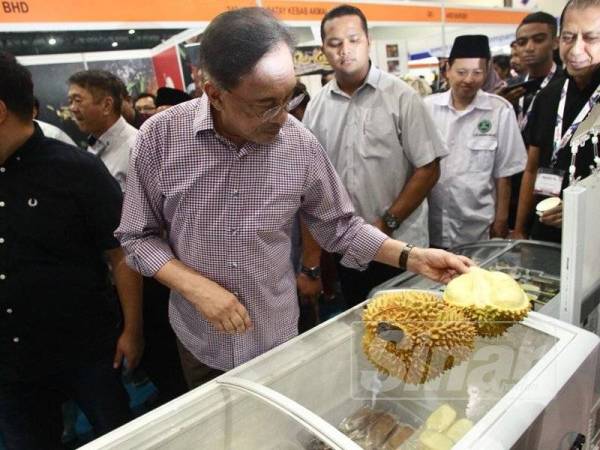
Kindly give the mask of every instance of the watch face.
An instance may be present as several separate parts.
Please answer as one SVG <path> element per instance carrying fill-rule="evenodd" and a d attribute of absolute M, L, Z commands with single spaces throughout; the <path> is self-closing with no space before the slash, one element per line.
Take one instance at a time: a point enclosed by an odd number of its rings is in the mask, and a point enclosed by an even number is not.
<path fill-rule="evenodd" d="M 320 277 L 321 273 L 320 267 L 316 267 L 312 268 L 303 267 L 302 269 L 302 273 L 313 279 L 317 279 Z"/>
<path fill-rule="evenodd" d="M 394 217 L 388 214 L 386 214 L 386 216 L 384 219 L 385 223 L 387 227 L 393 230 L 397 229 L 399 227 L 399 223 L 397 219 Z"/>

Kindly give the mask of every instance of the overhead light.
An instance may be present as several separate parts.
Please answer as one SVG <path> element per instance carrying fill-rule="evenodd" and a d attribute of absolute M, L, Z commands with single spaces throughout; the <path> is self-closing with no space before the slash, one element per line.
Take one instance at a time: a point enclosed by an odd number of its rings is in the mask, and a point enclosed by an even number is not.
<path fill-rule="evenodd" d="M 114 48 L 118 47 L 119 43 L 118 45 L 118 42 L 114 41 L 115 42 L 112 42 L 111 46 Z"/>
<path fill-rule="evenodd" d="M 136 30 L 132 29 L 131 28 L 128 32 L 129 35 L 132 35 L 136 33 Z"/>
<path fill-rule="evenodd" d="M 49 37 L 48 44 L 51 45 L 55 45 L 57 42 L 55 38 L 51 37 L 50 39 Z"/>

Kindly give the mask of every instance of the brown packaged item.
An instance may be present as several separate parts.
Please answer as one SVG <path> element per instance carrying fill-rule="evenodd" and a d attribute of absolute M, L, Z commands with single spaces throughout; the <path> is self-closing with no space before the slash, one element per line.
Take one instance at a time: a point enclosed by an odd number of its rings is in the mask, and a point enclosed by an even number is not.
<path fill-rule="evenodd" d="M 398 424 L 389 436 L 384 445 L 383 450 L 395 450 L 399 448 L 407 439 L 411 437 L 415 430 L 408 425 L 404 424 Z"/>
<path fill-rule="evenodd" d="M 397 424 L 396 420 L 391 414 L 384 413 L 373 423 L 369 427 L 365 441 L 366 447 L 369 449 L 380 449 L 392 431 L 393 431 Z"/>
<path fill-rule="evenodd" d="M 383 412 L 373 410 L 373 409 L 367 406 L 363 406 L 351 415 L 343 420 L 338 427 L 340 431 L 347 435 L 352 439 L 356 441 L 365 438 L 368 428 Z"/>

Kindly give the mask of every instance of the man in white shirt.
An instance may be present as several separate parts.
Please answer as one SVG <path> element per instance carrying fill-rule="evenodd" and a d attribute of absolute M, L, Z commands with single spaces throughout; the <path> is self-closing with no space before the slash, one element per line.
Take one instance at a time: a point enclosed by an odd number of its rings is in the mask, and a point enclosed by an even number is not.
<path fill-rule="evenodd" d="M 431 245 L 438 247 L 447 248 L 492 237 L 506 237 L 508 233 L 508 213 L 510 197 L 510 176 L 524 169 L 526 160 L 525 148 L 511 104 L 503 98 L 481 91 L 489 65 L 490 51 L 487 37 L 480 35 L 465 35 L 456 38 L 450 56 L 447 74 L 450 86 L 450 91 L 428 97 L 425 101 L 448 146 L 449 155 L 441 161 L 441 177 L 429 196 L 429 226 Z"/>
<path fill-rule="evenodd" d="M 124 191 L 129 161 L 129 156 L 137 135 L 137 130 L 132 126 L 128 124 L 121 114 L 123 83 L 119 78 L 109 72 L 97 70 L 90 70 L 76 73 L 69 78 L 69 88 L 68 95 L 69 107 L 75 121 L 81 131 L 89 134 L 89 141 L 88 151 L 99 157 Z"/>
<path fill-rule="evenodd" d="M 342 5 L 331 10 L 322 18 L 321 31 L 324 53 L 335 72 L 335 79 L 329 82 L 309 104 L 303 121 L 324 147 L 343 182 L 359 215 L 392 237 L 420 246 L 428 246 L 427 217 L 427 195 L 439 177 L 439 160 L 446 152 L 438 132 L 419 95 L 403 81 L 373 66 L 369 59 L 370 40 L 365 16 L 359 9 L 349 5 Z M 346 305 L 351 306 L 365 299 L 370 289 L 399 272 L 373 263 L 364 273 L 337 265 Z"/>

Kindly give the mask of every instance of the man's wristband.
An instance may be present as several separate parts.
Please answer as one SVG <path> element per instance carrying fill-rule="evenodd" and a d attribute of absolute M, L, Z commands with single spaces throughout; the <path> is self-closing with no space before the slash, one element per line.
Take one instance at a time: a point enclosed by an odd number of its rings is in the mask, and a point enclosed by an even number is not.
<path fill-rule="evenodd" d="M 414 246 L 410 244 L 407 244 L 402 250 L 400 254 L 398 264 L 400 269 L 406 270 L 407 268 L 407 263 L 409 255 Z"/>

